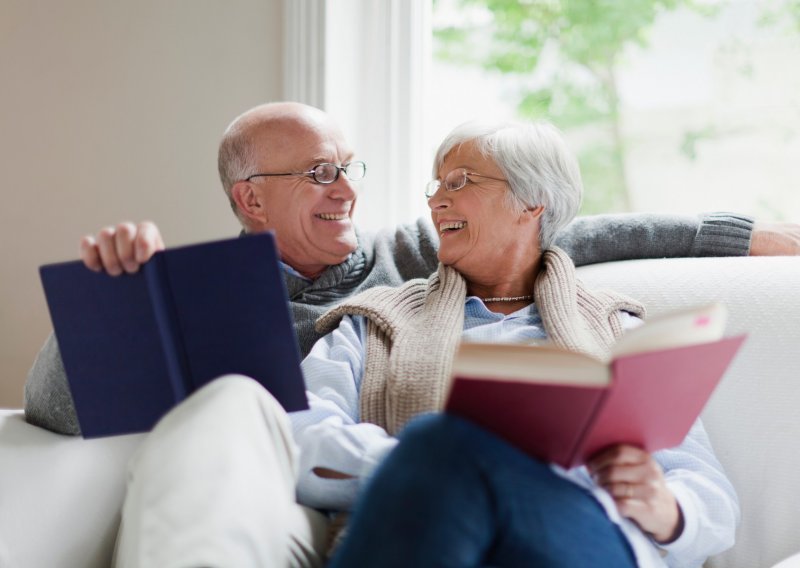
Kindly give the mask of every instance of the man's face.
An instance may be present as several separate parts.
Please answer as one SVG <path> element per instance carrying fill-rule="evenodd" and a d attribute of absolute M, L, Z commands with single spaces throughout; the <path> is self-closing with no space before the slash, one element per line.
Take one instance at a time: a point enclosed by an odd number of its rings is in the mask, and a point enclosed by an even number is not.
<path fill-rule="evenodd" d="M 282 260 L 306 276 L 315 277 L 328 266 L 342 262 L 357 248 L 357 242 L 352 217 L 357 194 L 352 183 L 341 171 L 338 179 L 330 184 L 317 183 L 311 176 L 258 177 L 250 181 L 263 206 L 263 229 L 274 229 Z M 322 163 L 332 163 L 341 166 L 353 161 L 353 154 L 340 131 L 324 115 L 310 120 L 293 122 L 261 129 L 255 136 L 256 162 L 261 173 L 307 172 Z"/>

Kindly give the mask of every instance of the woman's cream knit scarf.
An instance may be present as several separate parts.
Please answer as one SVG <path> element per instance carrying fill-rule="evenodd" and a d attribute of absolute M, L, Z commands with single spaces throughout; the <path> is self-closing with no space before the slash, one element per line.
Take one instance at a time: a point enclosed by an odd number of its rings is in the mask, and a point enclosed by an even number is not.
<path fill-rule="evenodd" d="M 365 316 L 368 320 L 365 367 L 360 396 L 361 421 L 374 423 L 386 429 L 389 434 L 396 435 L 409 419 L 420 413 L 441 410 L 444 404 L 454 356 L 463 331 L 466 283 L 461 275 L 452 268 L 442 265 L 428 280 L 420 279 L 410 281 L 398 288 L 376 287 L 354 297 L 323 315 L 316 323 L 319 332 L 333 330 L 345 314 Z M 623 332 L 618 311 L 624 310 L 643 317 L 644 309 L 640 303 L 620 295 L 603 291 L 591 291 L 575 278 L 575 267 L 565 252 L 555 247 L 543 253 L 543 265 L 534 285 L 534 298 L 548 338 L 560 347 L 596 356 L 604 356 Z"/>

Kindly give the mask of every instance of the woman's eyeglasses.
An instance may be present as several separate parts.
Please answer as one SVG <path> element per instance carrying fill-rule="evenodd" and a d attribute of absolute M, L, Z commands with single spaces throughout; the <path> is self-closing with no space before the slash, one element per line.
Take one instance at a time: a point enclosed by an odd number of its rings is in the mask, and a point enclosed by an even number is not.
<path fill-rule="evenodd" d="M 440 187 L 444 186 L 445 190 L 453 192 L 462 189 L 467 184 L 469 176 L 484 178 L 498 181 L 507 182 L 507 180 L 503 179 L 467 171 L 466 168 L 458 168 L 448 173 L 443 180 L 434 179 L 427 184 L 425 190 L 425 196 L 429 199 L 433 197 Z"/>

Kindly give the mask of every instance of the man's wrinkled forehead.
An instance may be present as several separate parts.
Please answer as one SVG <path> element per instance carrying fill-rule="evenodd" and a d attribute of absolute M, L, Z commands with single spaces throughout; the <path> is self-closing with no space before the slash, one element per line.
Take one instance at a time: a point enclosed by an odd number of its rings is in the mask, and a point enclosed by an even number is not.
<path fill-rule="evenodd" d="M 256 152 L 261 156 L 268 156 L 273 162 L 291 162 L 309 166 L 321 162 L 343 162 L 349 160 L 353 155 L 352 149 L 346 141 L 340 129 L 331 120 L 303 120 L 297 117 L 287 119 L 271 120 L 257 125 L 254 139 Z"/>

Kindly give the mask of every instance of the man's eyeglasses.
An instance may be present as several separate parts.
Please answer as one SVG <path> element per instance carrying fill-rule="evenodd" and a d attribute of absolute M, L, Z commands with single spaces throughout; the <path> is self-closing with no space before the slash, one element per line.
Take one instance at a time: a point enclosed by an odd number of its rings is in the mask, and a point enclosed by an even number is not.
<path fill-rule="evenodd" d="M 250 182 L 253 178 L 262 177 L 285 176 L 305 176 L 313 178 L 314 182 L 321 184 L 330 184 L 334 182 L 338 179 L 341 171 L 350 181 L 357 181 L 364 178 L 366 171 L 366 164 L 362 161 L 355 161 L 341 166 L 331 163 L 322 163 L 317 165 L 309 171 L 303 172 L 281 173 L 261 173 L 253 174 L 244 180 Z"/>
<path fill-rule="evenodd" d="M 467 184 L 469 176 L 484 178 L 498 181 L 507 182 L 507 180 L 467 171 L 465 168 L 459 168 L 449 172 L 442 181 L 435 179 L 427 183 L 425 190 L 425 196 L 429 199 L 433 197 L 442 185 L 446 191 L 457 191 L 463 188 Z"/>

